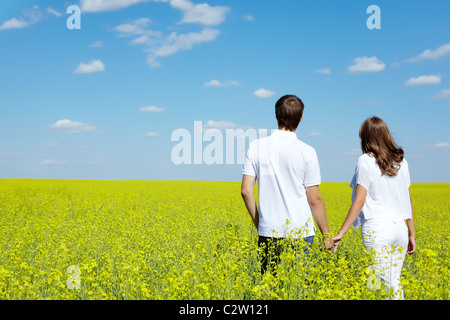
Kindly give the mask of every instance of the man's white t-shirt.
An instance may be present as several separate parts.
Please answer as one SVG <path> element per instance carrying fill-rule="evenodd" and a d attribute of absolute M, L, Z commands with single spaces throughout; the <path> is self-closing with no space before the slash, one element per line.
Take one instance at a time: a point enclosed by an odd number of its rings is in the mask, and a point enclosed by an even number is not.
<path fill-rule="evenodd" d="M 315 227 L 310 207 L 307 200 L 305 188 L 321 184 L 321 175 L 317 155 L 314 148 L 299 140 L 294 132 L 275 130 L 271 135 L 254 141 L 250 144 L 242 171 L 243 175 L 256 176 L 258 184 L 259 218 L 258 235 L 269 237 L 289 237 L 296 238 L 314 235 Z"/>
<path fill-rule="evenodd" d="M 353 190 L 352 201 L 355 199 L 356 187 L 359 184 L 367 190 L 367 194 L 365 203 L 359 215 L 353 224 L 354 228 L 359 226 L 366 221 L 370 219 L 397 221 L 411 219 L 411 205 L 409 191 L 410 184 L 411 184 L 408 164 L 405 158 L 400 164 L 400 168 L 396 176 L 382 175 L 380 168 L 376 163 L 376 159 L 372 155 L 364 154 L 359 157 L 353 178 L 350 185 Z"/>

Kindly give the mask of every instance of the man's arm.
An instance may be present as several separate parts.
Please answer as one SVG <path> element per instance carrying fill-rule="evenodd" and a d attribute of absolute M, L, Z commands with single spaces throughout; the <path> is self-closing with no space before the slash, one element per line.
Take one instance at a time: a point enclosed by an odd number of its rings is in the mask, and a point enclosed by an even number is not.
<path fill-rule="evenodd" d="M 241 194 L 247 209 L 249 213 L 256 228 L 258 229 L 259 219 L 259 215 L 254 194 L 254 189 L 256 181 L 256 177 L 248 175 L 243 175 L 241 187 Z"/>
<path fill-rule="evenodd" d="M 324 202 L 318 186 L 306 187 L 306 193 L 309 205 L 314 218 L 323 236 L 324 244 L 326 250 L 330 250 L 333 246 L 330 240 L 329 236 L 330 232 L 328 224 L 327 219 L 326 211 Z"/>

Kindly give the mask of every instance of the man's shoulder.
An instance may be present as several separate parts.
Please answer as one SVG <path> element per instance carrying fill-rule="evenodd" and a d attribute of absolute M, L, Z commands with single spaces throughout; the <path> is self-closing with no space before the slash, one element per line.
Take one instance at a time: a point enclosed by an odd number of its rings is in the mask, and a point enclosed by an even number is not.
<path fill-rule="evenodd" d="M 306 152 L 311 153 L 315 153 L 315 148 L 312 146 L 297 138 L 296 140 L 296 144 L 298 147 Z"/>
<path fill-rule="evenodd" d="M 262 147 L 266 146 L 270 146 L 272 143 L 276 143 L 276 139 L 275 142 L 273 141 L 274 137 L 271 134 L 267 136 L 256 139 L 249 143 L 249 149 L 251 149 L 255 150 Z M 305 153 L 314 153 L 316 152 L 314 147 L 308 144 L 301 140 L 297 137 L 294 141 L 294 148 L 298 150 L 300 150 Z"/>
<path fill-rule="evenodd" d="M 253 139 L 255 140 L 249 142 L 248 148 L 247 150 L 248 154 L 254 155 L 258 154 L 261 150 L 262 149 L 264 149 L 264 146 L 268 145 L 269 140 L 267 139 L 270 137 L 260 137 L 262 138 Z"/>
<path fill-rule="evenodd" d="M 250 148 L 255 147 L 263 143 L 265 143 L 269 141 L 270 136 L 265 136 L 267 137 L 263 137 L 255 139 L 249 143 L 249 146 Z"/>

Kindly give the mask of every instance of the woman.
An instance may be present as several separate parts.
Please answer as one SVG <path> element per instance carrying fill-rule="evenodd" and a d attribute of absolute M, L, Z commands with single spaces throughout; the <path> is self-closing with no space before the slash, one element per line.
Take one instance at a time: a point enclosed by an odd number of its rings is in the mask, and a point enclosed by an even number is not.
<path fill-rule="evenodd" d="M 375 256 L 374 263 L 371 267 L 377 273 L 388 290 L 392 288 L 395 299 L 403 299 L 403 293 L 400 283 L 400 275 L 405 255 L 415 253 L 415 243 L 414 220 L 409 188 L 410 180 L 408 165 L 404 157 L 404 150 L 397 146 L 385 122 L 377 117 L 371 117 L 364 121 L 360 129 L 361 146 L 363 154 L 359 157 L 351 185 L 353 190 L 352 203 L 347 216 L 338 234 L 332 239 L 335 253 L 340 243 L 342 238 L 352 224 L 356 227 L 361 226 L 361 233 L 366 250 L 374 252 Z"/>

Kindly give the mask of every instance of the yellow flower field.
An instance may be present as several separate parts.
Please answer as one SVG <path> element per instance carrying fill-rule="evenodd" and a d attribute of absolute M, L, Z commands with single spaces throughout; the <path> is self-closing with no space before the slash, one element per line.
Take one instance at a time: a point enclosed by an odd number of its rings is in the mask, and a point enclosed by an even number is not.
<path fill-rule="evenodd" d="M 240 194 L 240 182 L 126 181 L 50 180 L 8 179 L 0 181 L 0 299 L 387 299 L 387 292 L 379 286 L 369 266 L 371 257 L 364 252 L 359 229 L 347 233 L 336 255 L 322 252 L 321 238 L 317 230 L 310 258 L 299 263 L 290 251 L 284 252 L 275 278 L 268 272 L 261 278 L 257 245 L 257 233 L 246 210 Z M 405 299 L 449 299 L 448 273 L 450 258 L 447 248 L 449 241 L 450 184 L 426 184 L 414 183 L 411 187 L 416 223 L 416 253 L 406 258 L 402 274 L 402 282 Z M 320 188 L 324 197 L 331 231 L 335 234 L 346 216 L 350 203 L 351 190 L 347 183 L 323 183 Z"/>

